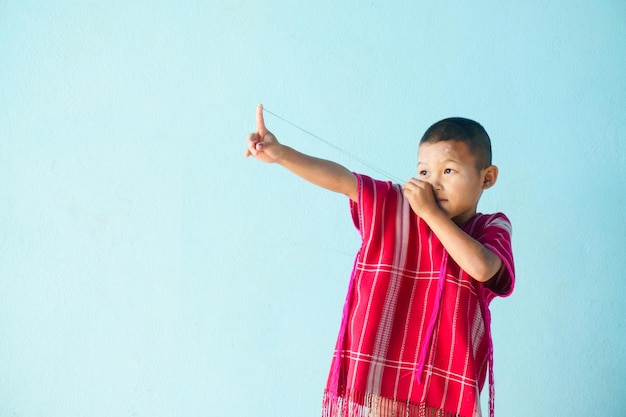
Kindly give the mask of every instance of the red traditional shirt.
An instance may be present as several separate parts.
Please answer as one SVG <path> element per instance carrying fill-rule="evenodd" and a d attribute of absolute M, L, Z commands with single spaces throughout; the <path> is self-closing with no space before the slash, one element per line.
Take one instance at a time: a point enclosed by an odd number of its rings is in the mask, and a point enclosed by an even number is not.
<path fill-rule="evenodd" d="M 474 280 L 455 263 L 429 228 L 412 210 L 399 185 L 375 180 L 358 174 L 359 202 L 350 202 L 353 220 L 362 237 L 362 245 L 357 255 L 347 294 L 342 322 L 323 402 L 323 417 L 457 416 L 470 417 L 480 415 L 479 393 L 484 385 L 488 368 L 490 372 L 490 388 L 493 388 L 493 359 L 488 305 L 495 296 L 509 296 L 514 287 L 514 266 L 511 248 L 511 226 L 506 216 L 500 213 L 489 215 L 477 214 L 463 226 L 463 230 L 501 258 L 503 266 L 500 272 L 486 284 Z M 493 389 L 490 389 L 490 408 L 493 415 Z"/>

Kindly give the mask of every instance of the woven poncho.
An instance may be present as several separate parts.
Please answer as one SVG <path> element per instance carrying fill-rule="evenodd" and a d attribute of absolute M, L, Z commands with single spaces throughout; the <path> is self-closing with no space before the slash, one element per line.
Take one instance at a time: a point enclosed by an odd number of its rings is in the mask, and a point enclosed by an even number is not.
<path fill-rule="evenodd" d="M 493 359 L 488 304 L 496 295 L 507 296 L 512 292 L 514 283 L 514 267 L 511 249 L 511 230 L 509 220 L 501 213 L 490 215 L 477 214 L 463 227 L 464 231 L 482 243 L 502 259 L 503 269 L 486 284 L 479 283 L 464 272 L 447 254 L 437 238 L 423 221 L 414 214 L 399 185 L 375 180 L 363 175 L 357 175 L 359 187 L 358 202 L 351 202 L 353 220 L 362 237 L 362 245 L 357 255 L 344 307 L 344 313 L 323 401 L 323 417 L 455 416 L 472 417 L 480 415 L 479 394 L 485 382 L 487 370 L 490 374 L 490 411 L 493 416 Z"/>

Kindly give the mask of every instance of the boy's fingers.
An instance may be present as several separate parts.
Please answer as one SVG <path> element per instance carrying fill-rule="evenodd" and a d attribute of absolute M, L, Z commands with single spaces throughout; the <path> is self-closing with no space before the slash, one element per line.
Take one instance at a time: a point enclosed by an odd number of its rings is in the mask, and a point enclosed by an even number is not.
<path fill-rule="evenodd" d="M 265 133 L 267 130 L 264 123 L 263 110 L 263 105 L 258 103 L 256 115 L 256 119 L 257 131 L 260 132 Z"/>
<path fill-rule="evenodd" d="M 253 155 L 253 154 L 252 150 L 256 148 L 256 143 L 258 142 L 256 133 L 250 133 L 247 138 L 247 148 L 245 154 L 246 157 Z"/>

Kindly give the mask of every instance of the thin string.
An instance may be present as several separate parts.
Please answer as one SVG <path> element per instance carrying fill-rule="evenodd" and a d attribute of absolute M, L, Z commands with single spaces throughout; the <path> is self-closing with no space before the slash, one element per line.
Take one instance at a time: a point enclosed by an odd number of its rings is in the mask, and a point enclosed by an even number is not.
<path fill-rule="evenodd" d="M 354 154 L 341 148 L 313 133 L 299 126 L 275 113 L 264 107 L 264 111 L 270 114 L 294 127 L 320 141 L 330 147 L 356 161 L 376 172 L 401 184 L 405 182 L 397 177 L 374 165 Z"/>

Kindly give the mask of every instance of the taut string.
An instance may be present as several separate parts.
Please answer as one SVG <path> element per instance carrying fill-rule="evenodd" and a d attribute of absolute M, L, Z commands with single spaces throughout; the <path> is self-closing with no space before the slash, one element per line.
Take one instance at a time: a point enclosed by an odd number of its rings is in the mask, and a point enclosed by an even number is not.
<path fill-rule="evenodd" d="M 264 107 L 264 111 L 307 134 L 339 152 L 360 163 L 370 169 L 402 185 L 405 181 L 402 180 L 356 155 L 335 145 L 331 142 L 301 127 Z"/>

